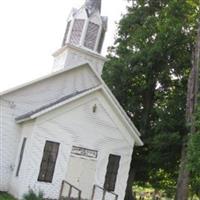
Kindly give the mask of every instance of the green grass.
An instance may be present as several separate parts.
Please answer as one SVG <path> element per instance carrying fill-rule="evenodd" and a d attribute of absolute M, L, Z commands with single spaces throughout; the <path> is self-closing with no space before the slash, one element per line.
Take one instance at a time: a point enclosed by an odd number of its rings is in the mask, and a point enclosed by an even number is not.
<path fill-rule="evenodd" d="M 15 199 L 11 196 L 6 193 L 1 193 L 0 191 L 0 200 L 17 200 Z"/>

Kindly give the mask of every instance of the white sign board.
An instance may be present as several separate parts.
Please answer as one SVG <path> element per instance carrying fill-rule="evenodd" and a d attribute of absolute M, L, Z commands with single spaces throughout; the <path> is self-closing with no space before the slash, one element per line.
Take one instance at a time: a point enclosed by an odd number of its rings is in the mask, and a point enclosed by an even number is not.
<path fill-rule="evenodd" d="M 97 158 L 98 156 L 98 152 L 94 150 L 84 148 L 75 146 L 74 147 L 73 145 L 71 154 L 77 155 L 85 157 L 93 158 Z"/>

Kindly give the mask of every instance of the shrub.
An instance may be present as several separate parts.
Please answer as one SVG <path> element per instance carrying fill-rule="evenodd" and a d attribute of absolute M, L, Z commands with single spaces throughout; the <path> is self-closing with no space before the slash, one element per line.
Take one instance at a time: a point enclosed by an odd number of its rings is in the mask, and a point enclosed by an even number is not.
<path fill-rule="evenodd" d="M 44 195 L 42 191 L 41 190 L 38 194 L 36 193 L 31 189 L 30 189 L 28 193 L 23 196 L 23 200 L 43 200 Z"/>

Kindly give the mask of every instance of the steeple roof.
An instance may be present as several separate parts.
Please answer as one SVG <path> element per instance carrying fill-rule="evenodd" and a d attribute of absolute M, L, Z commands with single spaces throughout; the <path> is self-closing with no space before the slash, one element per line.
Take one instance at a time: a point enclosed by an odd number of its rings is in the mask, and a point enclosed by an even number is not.
<path fill-rule="evenodd" d="M 85 6 L 87 10 L 88 9 L 90 13 L 94 13 L 92 12 L 99 10 L 97 11 L 101 12 L 101 0 L 86 0 L 85 2 Z"/>

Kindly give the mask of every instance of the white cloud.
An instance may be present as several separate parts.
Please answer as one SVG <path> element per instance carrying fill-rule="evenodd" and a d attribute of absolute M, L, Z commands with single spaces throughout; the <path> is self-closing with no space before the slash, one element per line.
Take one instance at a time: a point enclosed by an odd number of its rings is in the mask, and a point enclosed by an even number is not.
<path fill-rule="evenodd" d="M 4 1 L 0 1 L 0 58 L 0 91 L 7 89 L 46 74 L 50 72 L 52 67 L 53 61 L 51 54 L 59 48 L 62 41 L 68 15 L 72 7 L 78 8 L 83 4 L 84 0 L 9 0 Z M 109 16 L 109 24 L 104 47 L 104 54 L 106 54 L 107 47 L 112 45 L 114 41 L 114 36 L 116 32 L 116 22 L 121 18 L 121 14 L 125 12 L 125 8 L 127 4 L 126 0 L 102 0 L 102 15 Z"/>

